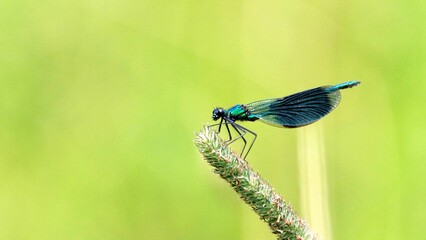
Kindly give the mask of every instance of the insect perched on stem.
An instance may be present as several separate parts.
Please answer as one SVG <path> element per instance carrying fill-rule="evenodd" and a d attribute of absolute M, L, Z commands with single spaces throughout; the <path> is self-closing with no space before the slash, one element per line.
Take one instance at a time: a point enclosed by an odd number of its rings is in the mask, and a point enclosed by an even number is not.
<path fill-rule="evenodd" d="M 228 109 L 216 108 L 213 110 L 212 117 L 214 121 L 221 119 L 219 123 L 210 126 L 218 126 L 219 133 L 223 124 L 226 127 L 229 137 L 227 144 L 230 144 L 238 139 L 242 139 L 244 143 L 240 156 L 242 156 L 248 141 L 243 137 L 247 133 L 253 134 L 254 138 L 249 147 L 244 157 L 246 158 L 256 140 L 257 134 L 250 130 L 236 123 L 238 121 L 254 121 L 259 120 L 267 124 L 278 127 L 295 128 L 307 125 L 317 121 L 332 111 L 337 106 L 341 99 L 341 95 L 339 90 L 353 87 L 359 85 L 360 81 L 350 81 L 332 86 L 324 86 L 315 88 L 284 97 L 280 98 L 267 99 L 245 104 L 238 104 Z M 237 132 L 239 136 L 233 139 L 230 130 L 229 125 Z"/>

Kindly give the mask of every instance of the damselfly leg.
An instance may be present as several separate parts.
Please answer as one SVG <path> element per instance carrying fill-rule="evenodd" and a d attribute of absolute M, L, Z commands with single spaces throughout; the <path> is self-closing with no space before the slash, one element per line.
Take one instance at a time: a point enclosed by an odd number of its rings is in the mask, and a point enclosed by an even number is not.
<path fill-rule="evenodd" d="M 239 139 L 242 139 L 243 143 L 243 145 L 242 149 L 240 153 L 240 157 L 244 155 L 244 159 L 246 158 L 252 147 L 257 137 L 257 134 L 250 130 L 240 125 L 225 119 L 224 120 L 219 123 L 220 124 L 214 124 L 207 127 L 212 128 L 218 125 L 218 131 L 216 132 L 220 133 L 223 124 L 225 126 L 227 130 L 229 139 L 224 143 L 227 145 L 229 145 L 233 143 Z M 244 136 L 248 133 L 249 133 L 253 135 L 253 139 L 249 144 L 248 150 L 245 154 L 244 153 L 245 151 L 247 145 L 247 141 L 245 137 Z M 228 125 L 230 125 L 238 135 L 238 136 L 233 137 L 230 129 Z"/>

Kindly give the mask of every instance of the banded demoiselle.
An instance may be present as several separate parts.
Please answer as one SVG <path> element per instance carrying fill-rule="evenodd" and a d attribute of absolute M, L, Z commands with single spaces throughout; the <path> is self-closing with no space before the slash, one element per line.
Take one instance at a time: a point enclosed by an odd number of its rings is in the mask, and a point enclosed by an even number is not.
<path fill-rule="evenodd" d="M 213 109 L 212 117 L 214 121 L 221 119 L 219 124 L 210 125 L 212 126 L 218 125 L 218 132 L 220 132 L 223 123 L 226 127 L 229 136 L 228 145 L 241 137 L 244 143 L 240 156 L 243 155 L 247 142 L 243 135 L 250 132 L 254 137 L 244 157 L 246 158 L 252 147 L 257 137 L 256 133 L 236 123 L 238 121 L 248 121 L 252 122 L 258 120 L 270 125 L 278 127 L 295 128 L 311 124 L 317 121 L 332 111 L 339 103 L 341 99 L 341 95 L 339 90 L 353 87 L 359 85 L 360 81 L 350 81 L 332 86 L 323 86 L 300 92 L 295 94 L 280 98 L 267 99 L 245 104 L 238 104 L 228 109 L 220 108 Z M 228 125 L 229 125 L 240 135 L 233 139 Z"/>

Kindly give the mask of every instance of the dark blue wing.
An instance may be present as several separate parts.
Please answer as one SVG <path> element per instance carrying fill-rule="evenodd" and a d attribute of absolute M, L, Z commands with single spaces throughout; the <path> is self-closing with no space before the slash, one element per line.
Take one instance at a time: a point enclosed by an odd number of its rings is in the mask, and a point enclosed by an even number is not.
<path fill-rule="evenodd" d="M 293 128 L 310 124 L 322 118 L 334 109 L 340 101 L 341 97 L 339 90 L 340 89 L 356 86 L 359 82 L 352 81 L 332 86 L 324 86 L 308 90 L 288 96 L 282 98 L 278 98 L 259 101 L 251 103 L 245 105 L 251 114 L 263 122 L 275 126 Z"/>

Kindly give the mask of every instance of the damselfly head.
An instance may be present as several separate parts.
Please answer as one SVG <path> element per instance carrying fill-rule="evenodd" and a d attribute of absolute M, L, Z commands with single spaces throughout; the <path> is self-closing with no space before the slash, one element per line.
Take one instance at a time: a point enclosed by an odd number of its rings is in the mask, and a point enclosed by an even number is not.
<path fill-rule="evenodd" d="M 224 117 L 224 109 L 222 108 L 215 108 L 212 113 L 212 119 L 215 121 L 219 119 Z"/>

